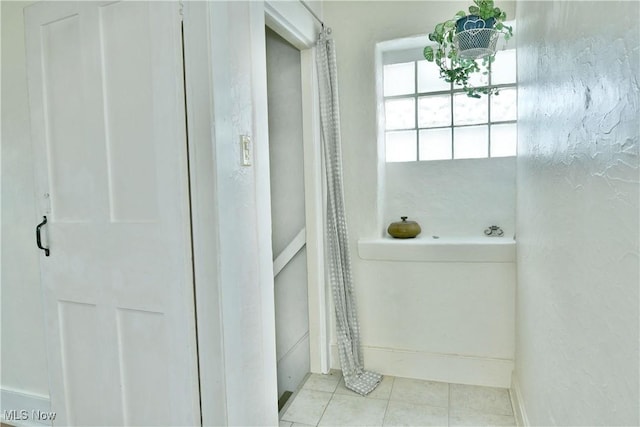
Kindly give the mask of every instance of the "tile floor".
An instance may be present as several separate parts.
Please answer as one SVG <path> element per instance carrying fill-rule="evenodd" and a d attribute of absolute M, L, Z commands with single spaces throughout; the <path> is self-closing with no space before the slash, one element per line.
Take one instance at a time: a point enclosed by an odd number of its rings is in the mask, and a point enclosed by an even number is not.
<path fill-rule="evenodd" d="M 385 376 L 381 384 L 366 398 L 346 389 L 340 371 L 334 371 L 327 375 L 311 374 L 298 392 L 293 395 L 280 414 L 280 427 L 323 426 L 516 426 L 508 390 L 498 388 L 453 384 Z"/>

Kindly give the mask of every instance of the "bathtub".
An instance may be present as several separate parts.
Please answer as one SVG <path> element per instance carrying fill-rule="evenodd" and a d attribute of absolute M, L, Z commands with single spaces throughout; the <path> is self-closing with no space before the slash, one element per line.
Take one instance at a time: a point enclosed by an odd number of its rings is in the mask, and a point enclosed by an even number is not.
<path fill-rule="evenodd" d="M 435 262 L 481 262 L 514 263 L 516 258 L 516 241 L 511 237 L 488 237 L 484 236 L 472 237 L 443 237 L 435 238 L 433 236 L 421 235 L 412 239 L 397 239 L 390 237 L 363 239 L 358 240 L 358 251 L 360 258 L 367 260 L 402 261 Z"/>
<path fill-rule="evenodd" d="M 368 368 L 389 375 L 445 382 L 510 388 L 514 362 L 516 263 L 516 241 L 511 237 L 442 237 L 435 239 L 430 235 L 421 235 L 414 239 L 394 239 L 390 237 L 363 238 L 358 241 L 358 252 L 360 259 L 354 259 L 354 280 L 358 298 L 363 353 Z M 332 367 L 339 367 L 335 337 L 332 337 Z"/>

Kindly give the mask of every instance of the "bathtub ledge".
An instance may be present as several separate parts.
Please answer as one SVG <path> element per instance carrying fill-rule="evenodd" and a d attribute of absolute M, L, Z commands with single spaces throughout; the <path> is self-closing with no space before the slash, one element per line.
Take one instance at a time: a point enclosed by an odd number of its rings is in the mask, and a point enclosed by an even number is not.
<path fill-rule="evenodd" d="M 513 238 L 495 237 L 461 238 L 444 238 L 436 239 L 420 236 L 414 239 L 368 238 L 358 240 L 358 252 L 361 259 L 368 260 L 392 261 L 437 262 L 464 262 L 487 263 L 514 263 L 516 259 L 516 243 Z"/>

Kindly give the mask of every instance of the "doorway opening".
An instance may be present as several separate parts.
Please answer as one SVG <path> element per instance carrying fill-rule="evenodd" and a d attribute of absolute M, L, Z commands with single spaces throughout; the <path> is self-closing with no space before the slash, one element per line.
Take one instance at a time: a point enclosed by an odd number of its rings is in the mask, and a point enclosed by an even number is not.
<path fill-rule="evenodd" d="M 276 343 L 279 407 L 283 406 L 288 398 L 299 386 L 310 371 L 308 289 L 305 219 L 305 200 L 301 60 L 301 52 L 268 27 L 265 30 L 266 45 L 271 189 L 272 246 L 274 257 L 274 282 L 276 329 Z"/>

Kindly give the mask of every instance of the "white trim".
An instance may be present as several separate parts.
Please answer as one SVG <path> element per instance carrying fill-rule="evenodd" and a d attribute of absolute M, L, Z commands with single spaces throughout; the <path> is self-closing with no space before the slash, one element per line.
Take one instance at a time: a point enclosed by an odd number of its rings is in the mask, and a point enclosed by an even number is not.
<path fill-rule="evenodd" d="M 453 354 L 432 353 L 367 346 L 363 346 L 363 354 L 366 364 L 366 368 L 386 375 L 460 384 L 465 384 L 506 388 L 511 387 L 511 376 L 514 366 L 513 360 L 475 356 L 468 356 Z M 337 346 L 332 344 L 331 349 L 334 368 L 339 369 Z"/>
<path fill-rule="evenodd" d="M 388 45 L 392 45 L 394 41 L 376 43 L 374 52 L 375 70 L 376 112 L 376 130 L 377 152 L 377 205 L 376 228 L 378 236 L 382 237 L 386 235 L 386 226 L 383 225 L 384 211 L 384 202 L 386 195 L 386 136 L 384 91 L 383 66 L 383 54 L 385 50 L 389 48 Z"/>
<path fill-rule="evenodd" d="M 305 237 L 306 231 L 304 227 L 292 240 L 287 246 L 275 259 L 273 263 L 273 272 L 275 278 L 282 270 L 295 256 L 306 244 L 306 239 Z"/>
<path fill-rule="evenodd" d="M 289 6 L 248 3 L 246 7 L 235 3 L 205 2 L 185 2 L 185 47 L 187 83 L 187 103 L 190 149 L 197 317 L 203 425 L 227 425 L 240 417 L 247 420 L 258 417 L 265 423 L 276 423 L 278 405 L 268 406 L 271 401 L 276 402 L 276 376 L 275 333 L 273 306 L 273 267 L 270 241 L 266 241 L 272 230 L 260 229 L 255 233 L 261 252 L 257 261 L 260 281 L 271 286 L 260 286 L 262 337 L 259 346 L 262 350 L 261 367 L 265 389 L 254 390 L 265 398 L 242 414 L 240 407 L 243 386 L 237 384 L 237 362 L 230 360 L 232 349 L 240 344 L 234 339 L 233 327 L 238 320 L 229 303 L 235 292 L 231 284 L 223 282 L 220 248 L 223 229 L 219 218 L 223 195 L 221 191 L 222 181 L 234 178 L 220 175 L 220 149 L 228 155 L 228 141 L 232 139 L 236 124 L 229 123 L 230 99 L 226 82 L 231 78 L 228 66 L 216 67 L 216 58 L 228 56 L 228 49 L 240 42 L 229 39 L 237 29 L 227 21 L 230 16 L 240 16 L 243 20 L 234 24 L 246 26 L 250 34 L 241 43 L 248 43 L 252 51 L 250 75 L 253 119 L 251 129 L 239 129 L 254 135 L 254 166 L 245 173 L 256 177 L 255 192 L 256 216 L 261 218 L 259 227 L 270 222 L 263 213 L 269 211 L 269 181 L 260 178 L 268 175 L 266 80 L 266 60 L 264 48 L 265 13 L 272 24 L 280 19 L 280 34 L 300 47 L 301 34 L 315 34 L 315 27 L 302 32 L 295 27 L 305 28 L 298 20 L 310 23 L 307 12 L 295 18 L 288 14 Z M 311 38 L 301 53 L 303 101 L 303 124 L 305 155 L 305 177 L 307 236 L 308 250 L 310 325 L 311 353 L 321 360 L 314 365 L 328 371 L 329 350 L 326 338 L 324 286 L 321 160 L 313 46 Z M 287 28 L 296 35 L 287 37 Z M 269 19 L 269 11 L 279 11 Z"/>
<path fill-rule="evenodd" d="M 215 147 L 211 123 L 213 123 L 210 49 L 209 37 L 212 32 L 209 17 L 209 6 L 207 2 L 184 2 L 184 42 L 187 121 L 189 140 L 191 203 L 196 315 L 197 328 L 201 408 L 202 421 L 204 425 L 227 425 L 227 400 L 223 334 L 221 312 L 222 300 L 220 290 L 218 261 L 219 243 L 219 227 L 215 173 Z"/>
<path fill-rule="evenodd" d="M 511 399 L 513 411 L 517 427 L 526 427 L 531 425 L 528 418 L 524 404 L 520 387 L 519 381 L 516 373 L 514 372 L 512 376 L 512 380 L 511 387 L 509 391 Z"/>
<path fill-rule="evenodd" d="M 411 239 L 395 239 L 390 237 L 361 239 L 358 240 L 358 253 L 361 259 L 367 260 L 390 261 L 445 262 L 498 263 L 516 263 L 516 243 L 514 239 L 507 237 L 490 237 L 448 238 L 434 239 L 430 236 L 419 236 Z"/>
<path fill-rule="evenodd" d="M 304 344 L 306 340 L 307 342 L 309 337 L 308 331 L 302 335 L 294 345 L 285 353 L 282 356 L 278 357 L 278 364 L 279 364 L 294 353 L 295 353 L 300 349 L 302 349 L 302 344 Z"/>
<path fill-rule="evenodd" d="M 264 2 L 265 12 L 265 19 L 266 25 L 298 49 L 302 51 L 315 45 L 317 33 L 317 23 L 312 16 L 299 1 L 277 1 L 267 0 Z"/>
<path fill-rule="evenodd" d="M 266 0 L 265 5 L 265 23 L 285 39 L 301 50 L 302 97 L 305 195 L 305 208 L 309 317 L 310 371 L 316 373 L 328 373 L 330 366 L 328 300 L 325 282 L 324 246 L 324 210 L 322 159 L 320 137 L 319 99 L 316 74 L 315 53 L 316 34 L 320 26 L 299 2 L 283 2 L 272 0 Z"/>
<path fill-rule="evenodd" d="M 262 2 L 204 2 L 204 7 L 194 2 L 206 16 L 207 24 L 203 34 L 207 41 L 185 40 L 194 45 L 193 67 L 200 67 L 197 81 L 190 81 L 194 91 L 202 91 L 208 100 L 207 113 L 201 115 L 201 140 L 194 144 L 211 144 L 204 153 L 210 157 L 210 166 L 206 171 L 201 163 L 194 164 L 195 174 L 214 175 L 192 186 L 193 193 L 203 197 L 202 202 L 216 211 L 211 227 L 215 232 L 201 237 L 212 240 L 208 262 L 216 264 L 210 272 L 209 281 L 196 281 L 198 307 L 202 298 L 206 299 L 198 313 L 202 399 L 203 424 L 208 425 L 233 425 L 277 424 L 277 387 L 273 275 L 270 206 L 264 6 Z M 253 141 L 253 167 L 240 166 L 240 135 L 250 135 Z M 214 325 L 206 325 L 203 320 L 207 309 L 213 310 Z M 199 255 L 202 263 L 208 261 L 194 246 L 197 269 Z M 227 412 L 215 411 L 224 405 L 218 401 L 223 395 Z M 210 351 L 215 358 L 210 361 L 202 351 Z M 221 350 L 222 356 L 213 350 Z"/>
<path fill-rule="evenodd" d="M 3 388 L 0 392 L 0 421 L 5 424 L 21 427 L 42 426 L 53 426 L 51 421 L 38 420 L 34 415 L 40 413 L 44 413 L 48 414 L 51 410 L 50 400 L 48 396 L 20 392 Z M 5 419 L 5 411 L 12 411 L 17 410 L 19 418 L 26 418 L 24 419 L 11 420 Z"/>
<path fill-rule="evenodd" d="M 310 371 L 316 373 L 328 373 L 330 366 L 329 335 L 329 299 L 325 282 L 325 247 L 324 243 L 325 229 L 324 213 L 325 209 L 325 200 L 323 194 L 323 175 L 320 128 L 319 99 L 317 73 L 315 58 L 315 48 L 304 50 L 301 54 L 302 89 L 303 113 L 303 134 L 304 156 L 306 228 L 307 232 L 307 257 L 309 312 L 310 352 Z"/>
<path fill-rule="evenodd" d="M 264 2 L 248 2 L 250 19 L 249 25 L 251 52 L 251 81 L 253 114 L 255 191 L 257 228 L 257 240 L 259 251 L 259 269 L 262 320 L 262 336 L 261 349 L 265 383 L 265 388 L 262 394 L 265 415 L 261 417 L 260 422 L 269 425 L 278 423 L 277 392 L 277 368 L 274 279 L 273 268 L 270 172 L 269 132 L 268 125 L 268 104 L 266 42 Z"/>

